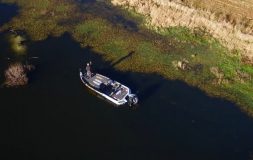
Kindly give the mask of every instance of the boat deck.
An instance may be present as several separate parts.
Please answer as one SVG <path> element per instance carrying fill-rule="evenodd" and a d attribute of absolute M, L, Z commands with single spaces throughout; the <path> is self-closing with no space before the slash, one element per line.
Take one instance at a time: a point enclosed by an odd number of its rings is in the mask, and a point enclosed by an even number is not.
<path fill-rule="evenodd" d="M 92 75 L 91 77 L 86 76 L 84 77 L 87 82 L 92 86 L 97 89 L 100 89 L 101 85 L 102 84 L 106 85 L 110 84 L 110 83 L 112 80 L 108 78 L 98 74 L 94 74 L 96 75 Z"/>
<path fill-rule="evenodd" d="M 86 82 L 95 89 L 107 95 L 116 100 L 122 100 L 129 92 L 129 88 L 126 87 L 115 81 L 114 81 L 107 77 L 103 76 L 99 74 L 94 74 L 90 77 L 85 74 L 84 75 L 83 77 Z"/>

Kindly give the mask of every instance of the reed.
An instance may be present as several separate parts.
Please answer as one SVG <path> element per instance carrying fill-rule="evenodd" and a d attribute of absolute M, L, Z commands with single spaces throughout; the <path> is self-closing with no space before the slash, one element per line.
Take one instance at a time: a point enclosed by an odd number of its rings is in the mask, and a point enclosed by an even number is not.
<path fill-rule="evenodd" d="M 229 20 L 229 16 L 225 17 L 228 19 L 221 20 L 217 20 L 217 16 L 213 13 L 207 10 L 200 10 L 183 5 L 175 1 L 159 0 L 112 0 L 113 5 L 118 5 L 133 9 L 137 12 L 146 16 L 147 18 L 146 25 L 150 27 L 161 28 L 180 26 L 190 28 L 193 32 L 196 28 L 203 30 L 207 33 L 211 35 L 215 38 L 219 40 L 219 42 L 231 50 L 239 49 L 242 55 L 246 62 L 253 64 L 253 37 L 252 33 L 253 23 L 252 25 L 248 23 L 240 27 L 239 23 L 233 24 L 231 18 Z"/>

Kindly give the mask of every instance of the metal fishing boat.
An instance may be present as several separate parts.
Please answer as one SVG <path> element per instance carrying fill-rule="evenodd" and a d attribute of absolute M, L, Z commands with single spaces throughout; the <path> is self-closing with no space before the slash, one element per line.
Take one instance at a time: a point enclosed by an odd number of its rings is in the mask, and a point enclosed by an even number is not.
<path fill-rule="evenodd" d="M 86 73 L 84 70 L 80 69 L 80 78 L 83 83 L 84 84 L 91 90 L 93 91 L 108 101 L 112 103 L 117 106 L 123 105 L 127 103 L 128 103 L 129 106 L 135 105 L 138 103 L 138 99 L 136 95 L 131 93 L 131 92 L 130 88 L 118 82 L 98 73 L 92 73 L 88 64 L 87 63 L 86 69 Z"/>

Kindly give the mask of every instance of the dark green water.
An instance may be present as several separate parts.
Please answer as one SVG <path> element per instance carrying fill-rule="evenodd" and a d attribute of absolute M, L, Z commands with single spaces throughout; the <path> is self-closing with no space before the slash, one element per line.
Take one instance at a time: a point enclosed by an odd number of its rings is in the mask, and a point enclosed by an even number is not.
<path fill-rule="evenodd" d="M 50 38 L 44 41 L 27 43 L 29 56 L 40 57 L 29 61 L 36 65 L 36 70 L 31 76 L 31 82 L 28 86 L 20 88 L 0 88 L 1 128 L 1 143 L 4 147 L 1 159 L 67 159 L 155 159 L 198 159 L 223 160 L 227 159 L 248 160 L 253 148 L 253 121 L 243 113 L 232 103 L 219 99 L 209 97 L 199 90 L 191 87 L 182 82 L 166 80 L 158 75 L 129 72 L 125 73 L 115 71 L 108 61 L 106 62 L 89 48 L 83 49 L 66 34 L 59 38 Z M 96 97 L 87 90 L 79 80 L 78 68 L 91 59 L 97 71 L 126 84 L 138 92 L 140 99 L 140 105 L 135 111 L 126 107 L 116 108 Z M 1 71 L 10 62 L 5 59 L 9 56 L 8 45 L 2 33 L 0 37 L 0 67 Z"/>
<path fill-rule="evenodd" d="M 18 10 L 17 6 L 12 5 L 4 4 L 0 4 L 0 17 L 1 15 L 0 20 L 0 26 L 7 22 L 14 16 L 18 14 Z M 1 3 L 1 0 L 0 2 Z"/>
<path fill-rule="evenodd" d="M 33 60 L 37 67 L 36 71 L 32 76 L 32 81 L 27 87 L 10 89 L 4 88 L 0 89 L 1 105 L 2 130 L 4 134 L 3 142 L 6 146 L 6 153 L 12 157 L 43 159 L 71 159 L 81 157 L 91 159 L 96 159 L 104 157 L 113 157 L 123 159 L 137 158 L 144 159 L 161 159 L 171 157 L 178 159 L 194 158 L 209 159 L 247 159 L 253 148 L 253 120 L 249 118 L 231 103 L 222 100 L 209 97 L 197 89 L 192 88 L 181 82 L 166 80 L 157 75 L 134 73 L 123 73 L 113 70 L 109 64 L 104 61 L 89 49 L 82 49 L 66 34 L 60 38 L 50 38 L 46 41 L 30 44 L 29 49 L 30 56 L 38 56 L 40 60 Z M 124 83 L 140 93 L 140 105 L 138 109 L 132 110 L 125 108 L 116 108 L 91 94 L 80 82 L 77 69 L 88 60 L 92 60 L 98 71 Z"/>

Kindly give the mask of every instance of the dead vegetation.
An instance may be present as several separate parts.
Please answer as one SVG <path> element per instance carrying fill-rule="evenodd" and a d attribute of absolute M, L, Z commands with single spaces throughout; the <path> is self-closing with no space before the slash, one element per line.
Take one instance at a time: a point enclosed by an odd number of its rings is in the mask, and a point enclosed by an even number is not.
<path fill-rule="evenodd" d="M 253 35 L 253 9 L 252 11 L 253 5 L 253 1 L 251 0 L 237 1 L 239 0 L 204 0 L 206 1 L 198 0 L 170 0 L 185 5 L 191 8 L 199 9 L 205 11 L 207 11 L 213 13 L 217 21 L 225 21 L 230 23 L 234 26 L 236 27 L 244 33 Z"/>
<path fill-rule="evenodd" d="M 28 78 L 27 73 L 35 68 L 31 65 L 24 65 L 20 63 L 13 63 L 15 64 L 11 64 L 7 70 L 5 72 L 5 81 L 4 85 L 8 87 L 21 86 L 28 84 Z"/>
<path fill-rule="evenodd" d="M 248 16 L 241 16 L 241 18 L 237 18 L 240 16 L 233 16 L 236 14 L 229 14 L 224 11 L 220 9 L 221 12 L 213 12 L 208 9 L 196 9 L 196 7 L 192 7 L 197 0 L 191 2 L 192 4 L 190 5 L 190 1 L 174 0 L 169 1 L 167 0 L 112 0 L 112 4 L 123 6 L 135 10 L 135 11 L 148 17 L 147 26 L 151 26 L 157 28 L 165 28 L 170 27 L 181 26 L 189 28 L 194 31 L 194 30 L 199 29 L 204 31 L 220 41 L 222 44 L 231 50 L 240 50 L 245 63 L 253 64 L 253 23 Z M 210 3 L 205 2 L 206 5 Z M 213 5 L 217 0 L 212 3 Z"/>

